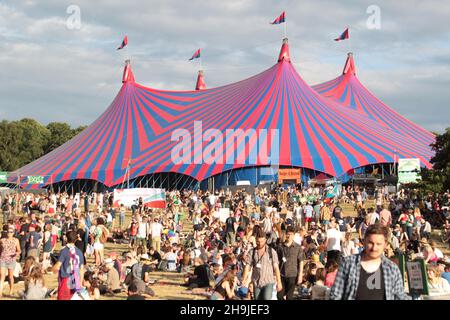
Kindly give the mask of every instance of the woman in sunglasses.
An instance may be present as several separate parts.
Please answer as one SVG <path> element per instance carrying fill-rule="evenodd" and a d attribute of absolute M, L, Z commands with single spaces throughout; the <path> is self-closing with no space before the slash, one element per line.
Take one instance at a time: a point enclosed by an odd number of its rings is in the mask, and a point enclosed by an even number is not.
<path fill-rule="evenodd" d="M 7 237 L 0 240 L 0 299 L 2 296 L 3 290 L 3 286 L 6 276 L 7 272 L 8 272 L 10 288 L 9 295 L 13 295 L 14 276 L 14 272 L 16 261 L 16 257 L 20 255 L 21 252 L 19 240 L 14 237 L 15 231 L 13 227 L 9 227 L 7 231 Z"/>

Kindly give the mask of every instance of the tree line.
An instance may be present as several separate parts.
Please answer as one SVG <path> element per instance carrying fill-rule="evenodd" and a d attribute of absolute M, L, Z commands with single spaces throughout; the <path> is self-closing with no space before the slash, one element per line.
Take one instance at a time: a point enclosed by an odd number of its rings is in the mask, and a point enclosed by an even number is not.
<path fill-rule="evenodd" d="M 0 171 L 13 171 L 29 163 L 50 152 L 66 142 L 85 129 L 87 126 L 80 126 L 76 128 L 71 128 L 70 124 L 59 122 L 52 122 L 45 126 L 33 119 L 26 118 L 18 121 L 10 121 L 4 120 L 0 122 Z"/>

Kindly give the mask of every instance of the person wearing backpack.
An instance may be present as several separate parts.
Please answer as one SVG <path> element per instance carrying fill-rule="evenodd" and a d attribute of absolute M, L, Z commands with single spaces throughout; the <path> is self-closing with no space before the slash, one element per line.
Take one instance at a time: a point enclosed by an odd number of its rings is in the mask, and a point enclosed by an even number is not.
<path fill-rule="evenodd" d="M 264 231 L 260 228 L 256 228 L 255 233 L 257 247 L 249 251 L 246 257 L 246 264 L 242 278 L 246 280 L 248 273 L 251 273 L 251 281 L 253 282 L 254 294 L 254 300 L 271 300 L 275 284 L 277 292 L 279 292 L 283 289 L 279 267 L 278 257 L 276 251 L 268 246 Z M 248 286 L 248 284 L 244 284 L 244 286 Z"/>
<path fill-rule="evenodd" d="M 98 266 L 102 264 L 104 259 L 104 243 L 105 243 L 108 236 L 108 231 L 104 225 L 104 221 L 103 218 L 97 218 L 96 223 L 93 234 L 94 238 L 94 242 L 93 246 L 94 248 L 95 264 Z"/>
<path fill-rule="evenodd" d="M 78 234 L 74 231 L 70 231 L 66 233 L 67 244 L 60 252 L 58 262 L 56 262 L 53 268 L 54 273 L 58 272 L 58 300 L 70 300 L 74 294 L 82 288 L 81 283 L 81 276 L 83 273 L 83 254 L 74 244 L 78 237 Z"/>

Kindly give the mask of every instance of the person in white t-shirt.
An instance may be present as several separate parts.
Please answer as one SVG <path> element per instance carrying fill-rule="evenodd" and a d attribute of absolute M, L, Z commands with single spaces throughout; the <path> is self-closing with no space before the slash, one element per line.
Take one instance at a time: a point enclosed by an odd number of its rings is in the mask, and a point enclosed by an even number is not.
<path fill-rule="evenodd" d="M 136 242 L 137 246 L 142 246 L 146 252 L 147 244 L 147 239 L 149 232 L 149 225 L 148 227 L 147 217 L 144 216 L 142 219 L 142 222 L 139 222 L 137 235 L 136 236 Z"/>
<path fill-rule="evenodd" d="M 333 217 L 330 221 L 329 229 L 327 231 L 326 236 L 326 240 L 325 244 L 327 249 L 327 261 L 328 263 L 333 260 L 339 263 L 339 261 L 341 253 L 341 248 L 342 234 L 339 230 L 337 226 L 336 222 L 334 218 Z"/>
<path fill-rule="evenodd" d="M 343 257 L 345 257 L 353 255 L 358 253 L 359 252 L 354 242 L 351 238 L 352 234 L 351 232 L 346 232 L 345 235 L 345 239 L 342 244 L 342 253 Z"/>
<path fill-rule="evenodd" d="M 151 244 L 154 249 L 158 252 L 160 253 L 161 245 L 161 235 L 163 228 L 162 224 L 158 222 L 158 220 L 156 217 L 153 222 L 150 226 L 151 240 Z"/>
<path fill-rule="evenodd" d="M 310 202 L 308 202 L 308 203 L 304 208 L 305 226 L 307 230 L 311 222 L 313 217 L 314 209 Z"/>

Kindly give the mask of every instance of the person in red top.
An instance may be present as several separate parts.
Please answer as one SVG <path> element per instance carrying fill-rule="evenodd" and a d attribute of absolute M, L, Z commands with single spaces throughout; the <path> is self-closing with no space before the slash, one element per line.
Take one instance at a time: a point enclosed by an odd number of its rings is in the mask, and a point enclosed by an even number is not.
<path fill-rule="evenodd" d="M 390 211 L 388 210 L 382 205 L 381 207 L 382 211 L 380 213 L 380 220 L 381 224 L 387 227 L 390 227 L 392 223 L 392 216 Z"/>
<path fill-rule="evenodd" d="M 326 268 L 326 275 L 324 285 L 330 288 L 333 286 L 338 270 L 339 265 L 338 262 L 332 260 L 330 263 L 327 263 Z"/>
<path fill-rule="evenodd" d="M 138 231 L 139 224 L 137 223 L 136 219 L 133 219 L 129 228 L 130 236 L 130 242 L 129 247 L 132 248 L 134 247 L 136 243 L 136 239 Z"/>

